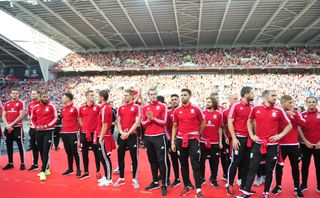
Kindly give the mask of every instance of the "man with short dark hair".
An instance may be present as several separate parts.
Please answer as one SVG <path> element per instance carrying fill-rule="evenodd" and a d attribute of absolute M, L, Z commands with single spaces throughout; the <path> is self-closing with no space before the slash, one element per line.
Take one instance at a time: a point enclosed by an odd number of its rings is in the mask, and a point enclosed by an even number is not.
<path fill-rule="evenodd" d="M 33 161 L 33 162 L 32 166 L 27 170 L 30 171 L 38 170 L 38 164 L 39 152 L 36 143 L 36 130 L 31 126 L 33 125 L 29 124 L 30 129 L 29 127 L 30 145 L 32 151 Z M 39 97 L 40 91 L 36 90 L 32 90 L 31 93 L 31 97 L 32 101 L 27 105 L 28 113 L 28 118 L 30 119 L 33 107 L 40 103 Z"/>
<path fill-rule="evenodd" d="M 100 179 L 100 165 L 98 149 L 97 140 L 97 134 L 96 130 L 98 122 L 98 118 L 100 111 L 100 106 L 94 103 L 94 93 L 91 89 L 85 92 L 86 102 L 80 107 L 79 112 L 79 122 L 81 130 L 80 137 L 81 144 L 82 154 L 84 169 L 84 173 L 80 176 L 79 180 L 85 179 L 90 177 L 89 172 L 89 147 L 91 147 L 94 154 L 95 159 L 96 171 L 96 175 L 97 179 Z"/>
<path fill-rule="evenodd" d="M 150 164 L 153 180 L 151 184 L 144 189 L 149 190 L 155 189 L 160 187 L 158 181 L 158 165 L 160 169 L 160 174 L 162 182 L 162 186 L 161 188 L 163 197 L 167 195 L 167 188 L 169 171 L 169 167 L 167 149 L 167 140 L 165 134 L 165 129 L 167 118 L 167 113 L 166 106 L 162 103 L 157 100 L 157 91 L 154 89 L 150 89 L 148 92 L 150 103 L 143 108 L 142 113 L 142 125 L 146 128 L 144 136 L 144 144 L 147 150 L 148 158 Z"/>
<path fill-rule="evenodd" d="M 112 110 L 107 101 L 108 101 L 109 97 L 109 94 L 107 90 L 102 90 L 100 91 L 99 92 L 99 102 L 101 105 L 101 107 L 98 120 L 97 129 L 97 134 L 99 146 L 99 158 L 104 168 L 105 175 L 99 181 L 98 179 L 99 183 L 98 186 L 102 187 L 104 186 L 108 186 L 112 185 L 112 165 L 110 157 L 111 153 L 112 150 L 116 148 L 115 145 L 114 139 L 110 129 L 112 124 Z"/>
<path fill-rule="evenodd" d="M 76 175 L 78 177 L 82 176 L 81 175 L 80 163 L 80 159 L 78 151 L 78 140 L 79 126 L 78 117 L 79 113 L 77 108 L 73 106 L 73 94 L 68 92 L 63 95 L 62 100 L 65 106 L 63 107 L 61 111 L 62 125 L 61 134 L 67 156 L 68 164 L 68 168 L 62 175 L 64 176 L 75 173 L 73 171 L 73 158 L 75 161 L 77 170 Z"/>
<path fill-rule="evenodd" d="M 196 181 L 196 198 L 201 198 L 203 197 L 201 189 L 201 179 L 199 157 L 200 157 L 199 138 L 202 132 L 206 125 L 202 112 L 197 106 L 193 105 L 190 101 L 191 95 L 191 91 L 188 89 L 181 89 L 181 98 L 182 106 L 178 107 L 174 112 L 173 127 L 172 131 L 171 148 L 173 152 L 177 151 L 178 153 L 181 166 L 181 170 L 184 184 L 184 189 L 181 191 L 180 196 L 184 196 L 190 192 L 190 188 L 194 188 L 193 187 L 190 180 L 189 171 L 189 165 L 188 161 L 190 156 L 195 183 Z"/>
<path fill-rule="evenodd" d="M 5 103 L 2 115 L 2 118 L 5 125 L 5 129 L 4 134 L 6 138 L 6 144 L 8 156 L 8 163 L 4 168 L 3 166 L 3 170 L 7 170 L 13 168 L 14 168 L 13 163 L 13 140 L 17 143 L 19 151 L 21 163 L 20 168 L 20 170 L 25 170 L 24 156 L 23 133 L 22 123 L 22 119 L 24 115 L 25 105 L 23 101 L 19 100 L 20 92 L 16 89 L 12 89 L 11 92 L 10 97 L 11 95 L 11 100 Z"/>
<path fill-rule="evenodd" d="M 57 112 L 54 106 L 49 102 L 48 97 L 48 93 L 42 92 L 40 95 L 40 99 L 41 103 L 35 106 L 32 110 L 31 116 L 30 121 L 31 119 L 31 124 L 36 130 L 36 142 L 41 155 L 42 163 L 41 171 L 38 175 L 41 181 L 46 181 L 46 176 L 50 175 L 49 166 L 49 153 L 52 145 L 53 133 L 57 119 Z"/>
<path fill-rule="evenodd" d="M 137 133 L 137 128 L 140 124 L 141 114 L 141 110 L 139 105 L 134 103 L 133 100 L 134 95 L 132 90 L 128 89 L 124 91 L 124 102 L 126 103 L 118 108 L 117 119 L 116 124 L 117 122 L 117 127 L 119 131 L 119 135 L 117 140 L 118 142 L 118 162 L 119 166 L 120 178 L 114 183 L 113 187 L 118 187 L 125 184 L 124 173 L 125 163 L 124 159 L 127 148 L 129 148 L 129 150 L 132 162 L 132 179 L 133 185 L 135 189 L 140 188 L 137 178 L 138 158 L 138 151 L 139 145 Z"/>
<path fill-rule="evenodd" d="M 275 106 L 277 95 L 274 90 L 269 90 L 265 92 L 265 101 L 260 105 L 253 107 L 249 116 L 247 123 L 247 127 L 250 137 L 253 142 L 253 148 L 251 149 L 249 171 L 246 178 L 245 188 L 240 190 L 244 193 L 236 198 L 246 198 L 251 197 L 252 192 L 251 188 L 262 158 L 265 158 L 266 162 L 266 178 L 264 186 L 263 198 L 269 198 L 269 194 L 270 188 L 272 182 L 272 178 L 273 170 L 277 161 L 278 155 L 278 144 L 279 140 L 285 136 L 292 128 L 292 126 L 285 112 L 281 109 Z M 256 128 L 255 126 L 256 131 L 254 135 L 253 131 L 254 127 L 253 122 L 255 121 Z M 280 126 L 282 125 L 285 126 L 281 132 L 280 130 Z"/>
<path fill-rule="evenodd" d="M 307 111 L 303 112 L 302 116 L 306 121 L 306 127 L 304 127 L 302 132 L 298 132 L 302 141 L 300 145 L 302 154 L 302 170 L 301 168 L 302 177 L 301 190 L 304 191 L 308 189 L 307 182 L 308 184 L 308 178 L 310 161 L 313 154 L 316 173 L 317 183 L 317 187 L 316 191 L 320 194 L 320 113 L 317 107 L 318 102 L 317 97 L 311 96 L 306 99 L 307 107 Z"/>

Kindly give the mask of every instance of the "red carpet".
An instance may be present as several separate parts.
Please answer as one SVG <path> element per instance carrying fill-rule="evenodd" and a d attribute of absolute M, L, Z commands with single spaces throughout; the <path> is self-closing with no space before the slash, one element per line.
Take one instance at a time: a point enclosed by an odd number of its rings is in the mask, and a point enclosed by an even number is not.
<path fill-rule="evenodd" d="M 162 197 L 159 189 L 149 192 L 144 191 L 143 188 L 151 182 L 151 174 L 145 150 L 140 150 L 138 174 L 138 179 L 141 186 L 140 190 L 135 190 L 131 184 L 131 177 L 130 166 L 126 166 L 126 184 L 118 188 L 108 187 L 101 188 L 97 186 L 97 182 L 95 178 L 95 168 L 92 153 L 90 157 L 90 167 L 91 177 L 85 180 L 80 181 L 76 179 L 75 175 L 65 176 L 60 175 L 66 170 L 67 165 L 65 151 L 62 149 L 58 151 L 51 151 L 51 174 L 45 182 L 40 182 L 35 172 L 19 171 L 19 157 L 17 153 L 14 154 L 15 169 L 4 171 L 0 170 L 1 198 L 20 197 L 29 198 L 45 198 L 66 197 L 70 198 L 75 197 L 126 197 L 150 197 L 154 198 L 158 197 Z M 283 192 L 279 195 L 270 197 L 287 198 L 294 198 L 293 191 L 293 184 L 291 174 L 290 165 L 287 166 L 284 170 L 283 185 Z M 219 179 L 220 189 L 215 189 L 207 182 L 203 187 L 203 192 L 205 197 L 213 197 L 218 198 L 227 197 L 224 186 L 226 183 Z M 315 191 L 316 187 L 316 182 L 314 165 L 312 163 L 309 176 L 309 190 L 304 193 L 306 198 L 320 197 L 320 194 Z M 182 185 L 176 188 L 168 188 L 168 197 L 179 197 L 179 193 L 182 189 Z M 31 151 L 26 154 L 26 159 L 27 169 L 30 166 L 32 158 Z M 261 197 L 263 187 L 252 187 L 258 194 L 252 197 Z M 1 169 L 7 162 L 7 156 L 0 157 L 0 163 Z M 113 164 L 113 168 L 117 167 L 115 150 L 112 155 Z M 127 152 L 126 161 L 130 164 L 130 155 Z M 192 191 L 187 197 L 194 197 L 195 191 Z M 116 175 L 112 177 L 114 181 L 119 177 Z M 221 167 L 219 170 L 219 178 L 221 178 Z M 208 180 L 209 174 L 206 175 Z"/>

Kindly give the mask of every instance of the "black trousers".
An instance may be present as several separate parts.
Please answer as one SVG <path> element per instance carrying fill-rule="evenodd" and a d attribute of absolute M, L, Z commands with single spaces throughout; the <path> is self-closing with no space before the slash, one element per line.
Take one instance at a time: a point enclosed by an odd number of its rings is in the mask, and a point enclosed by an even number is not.
<path fill-rule="evenodd" d="M 162 183 L 164 186 L 168 184 L 169 174 L 169 167 L 170 165 L 168 155 L 167 139 L 166 139 L 165 135 L 161 135 L 157 136 L 145 136 L 144 139 L 144 144 L 147 150 L 148 159 L 150 164 L 153 180 L 153 182 L 158 182 L 158 166 L 160 169 L 160 174 L 162 181 Z"/>
<path fill-rule="evenodd" d="M 60 125 L 59 127 L 58 125 L 56 128 L 55 126 L 54 135 L 54 144 L 55 148 L 58 148 L 60 140 L 61 134 L 60 135 L 61 129 Z"/>
<path fill-rule="evenodd" d="M 104 142 L 101 143 L 103 144 L 98 144 L 98 151 L 100 162 L 102 163 L 104 170 L 106 179 L 108 180 L 112 180 L 112 165 L 110 157 L 111 154 L 108 154 L 105 147 Z M 97 141 L 99 142 L 98 139 Z"/>
<path fill-rule="evenodd" d="M 233 149 L 231 163 L 229 166 L 228 173 L 228 184 L 232 186 L 234 185 L 234 180 L 236 175 L 237 169 L 239 170 L 238 177 L 243 185 L 246 183 L 246 179 L 248 171 L 249 164 L 250 158 L 250 151 L 251 149 L 246 146 L 247 144 L 247 137 L 237 137 L 237 138 L 240 143 L 239 150 Z"/>
<path fill-rule="evenodd" d="M 36 143 L 36 130 L 34 128 L 30 128 L 29 131 L 30 140 L 30 144 L 33 156 L 33 163 L 34 165 L 38 165 L 39 152 L 38 147 Z"/>
<path fill-rule="evenodd" d="M 225 143 L 225 139 L 223 135 L 223 147 L 220 151 L 220 156 L 221 162 L 223 173 L 223 177 L 228 178 L 228 168 L 231 162 L 230 157 L 230 147 L 229 145 Z M 211 163 L 210 160 L 209 162 Z"/>
<path fill-rule="evenodd" d="M 302 170 L 301 168 L 302 175 L 302 185 L 306 185 L 307 187 L 308 179 L 309 169 L 311 157 L 313 154 L 315 167 L 316 169 L 317 186 L 319 189 L 320 185 L 320 149 L 315 149 L 315 147 L 314 147 L 311 149 L 307 148 L 304 144 L 301 144 L 302 160 Z"/>
<path fill-rule="evenodd" d="M 89 148 L 91 147 L 94 154 L 96 167 L 96 172 L 99 172 L 100 170 L 100 162 L 98 150 L 99 146 L 97 144 L 93 144 L 93 141 L 88 142 L 86 138 L 86 134 L 84 133 L 80 133 L 80 138 L 82 154 L 84 168 L 84 172 L 87 173 L 89 172 Z M 95 138 L 93 136 L 95 135 L 91 134 L 92 138 L 91 139 Z"/>
<path fill-rule="evenodd" d="M 50 150 L 52 145 L 53 139 L 53 134 L 54 130 L 50 130 L 46 131 L 37 131 L 36 134 L 36 141 L 38 148 L 38 149 L 40 152 L 40 154 L 42 162 L 41 172 L 45 172 L 48 169 L 50 161 Z"/>
<path fill-rule="evenodd" d="M 6 128 L 4 133 L 6 138 L 6 145 L 8 157 L 8 161 L 9 163 L 13 163 L 13 143 L 14 141 L 17 143 L 19 151 L 21 163 L 24 163 L 24 153 L 23 136 L 23 131 L 21 127 L 13 127 L 13 129 L 10 134 Z"/>
<path fill-rule="evenodd" d="M 218 144 L 211 144 L 211 148 L 207 149 L 205 146 L 205 143 L 200 143 L 201 154 L 200 159 L 200 165 L 201 177 L 204 178 L 205 178 L 205 164 L 207 159 L 209 159 L 209 160 L 211 175 L 210 179 L 213 181 L 215 181 L 217 180 L 217 176 L 219 163 L 220 150 Z"/>
<path fill-rule="evenodd" d="M 195 139 L 189 139 L 187 148 L 182 147 L 182 139 L 177 139 L 176 141 L 176 145 L 179 158 L 181 167 L 181 171 L 185 187 L 187 187 L 187 185 L 191 183 L 189 175 L 189 163 L 188 161 L 190 156 L 194 179 L 196 184 L 196 188 L 201 188 L 201 183 L 200 162 L 200 153 L 199 142 Z"/>
<path fill-rule="evenodd" d="M 73 158 L 75 161 L 77 170 L 80 170 L 80 159 L 78 151 L 78 134 L 76 133 L 62 133 L 61 135 L 64 145 L 65 150 L 67 155 L 68 165 L 68 170 L 73 170 Z"/>
<path fill-rule="evenodd" d="M 138 160 L 138 153 L 139 147 L 138 138 L 136 134 L 133 134 L 129 135 L 128 139 L 124 140 L 120 139 L 120 133 L 117 140 L 118 146 L 118 151 L 117 149 L 118 157 L 118 162 L 119 166 L 120 178 L 124 178 L 124 172 L 125 164 L 124 160 L 125 158 L 125 154 L 128 147 L 130 154 L 132 162 L 132 170 L 133 168 L 132 175 L 133 173 L 132 178 L 135 179 L 137 178 Z"/>
<path fill-rule="evenodd" d="M 175 179 L 179 179 L 179 160 L 177 152 L 175 152 L 171 151 L 171 143 L 172 142 L 168 141 L 168 149 L 170 150 L 169 155 L 170 153 L 171 163 L 172 165 L 175 178 Z M 170 177 L 170 167 L 169 169 L 169 179 Z"/>
<path fill-rule="evenodd" d="M 292 175 L 294 183 L 294 187 L 298 189 L 300 187 L 299 183 L 300 177 L 299 169 L 300 153 L 299 145 L 289 145 L 287 146 L 284 145 L 280 146 L 280 151 L 283 161 L 284 162 L 287 157 L 289 157 L 291 168 Z M 282 177 L 283 173 L 283 165 L 277 164 L 276 169 L 276 184 L 277 186 L 281 186 Z"/>
<path fill-rule="evenodd" d="M 269 145 L 267 148 L 267 153 L 265 154 L 261 154 L 260 152 L 261 144 L 254 143 L 253 147 L 250 154 L 250 160 L 249 171 L 246 179 L 245 190 L 248 192 L 250 192 L 253 183 L 261 161 L 264 157 L 266 161 L 266 177 L 264 187 L 264 192 L 269 192 L 272 181 L 272 177 L 274 168 L 276 164 L 278 156 L 278 145 Z"/>

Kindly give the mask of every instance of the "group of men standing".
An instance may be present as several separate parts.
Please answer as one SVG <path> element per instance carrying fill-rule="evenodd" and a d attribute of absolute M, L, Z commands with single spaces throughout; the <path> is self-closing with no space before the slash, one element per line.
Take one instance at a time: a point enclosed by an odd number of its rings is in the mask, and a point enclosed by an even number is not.
<path fill-rule="evenodd" d="M 252 87 L 243 87 L 240 92 L 241 100 L 236 100 L 236 96 L 230 95 L 230 107 L 224 111 L 219 105 L 219 101 L 216 95 L 212 95 L 206 99 L 206 104 L 204 111 L 190 102 L 192 95 L 191 90 L 182 88 L 180 97 L 176 94 L 171 95 L 170 101 L 171 105 L 170 109 L 163 103 L 158 100 L 157 89 L 148 90 L 149 103 L 142 106 L 134 101 L 134 91 L 129 89 L 124 91 L 123 98 L 124 104 L 118 107 L 115 124 L 118 130 L 117 146 L 118 162 L 120 176 L 113 184 L 112 177 L 112 165 L 110 157 L 112 150 L 116 148 L 112 127 L 114 123 L 112 109 L 108 103 L 109 95 L 108 90 L 100 90 L 98 97 L 98 104 L 94 103 L 95 93 L 89 90 L 85 93 L 86 101 L 79 109 L 73 106 L 73 94 L 65 93 L 62 98 L 64 106 L 61 110 L 62 125 L 61 134 L 67 156 L 68 168 L 62 175 L 74 174 L 73 164 L 75 160 L 76 168 L 76 176 L 80 179 L 90 178 L 89 169 L 89 149 L 93 151 L 95 159 L 96 175 L 100 186 L 111 186 L 118 187 L 126 183 L 124 175 L 126 150 L 130 153 L 132 164 L 132 184 L 134 188 L 141 188 L 138 179 L 138 155 L 140 143 L 138 128 L 143 128 L 143 144 L 146 149 L 152 175 L 152 182 L 144 190 L 151 190 L 159 188 L 161 180 L 161 192 L 163 196 L 167 195 L 168 186 L 175 187 L 180 185 L 179 163 L 181 167 L 181 173 L 184 186 L 179 196 L 186 196 L 192 189 L 196 188 L 195 197 L 204 197 L 200 187 L 206 182 L 205 175 L 205 160 L 209 159 L 211 175 L 209 181 L 214 188 L 219 188 L 217 177 L 220 156 L 228 153 L 224 164 L 225 170 L 224 177 L 227 181 L 226 190 L 228 195 L 235 196 L 234 182 L 237 171 L 242 194 L 237 198 L 247 198 L 256 193 L 251 189 L 261 161 L 265 161 L 266 174 L 263 197 L 268 198 L 272 181 L 273 170 L 276 169 L 276 187 L 270 192 L 275 195 L 282 191 L 281 184 L 283 169 L 283 161 L 288 157 L 290 161 L 294 183 L 294 192 L 298 198 L 304 197 L 302 192 L 307 190 L 308 172 L 311 158 L 313 154 L 317 176 L 317 192 L 320 192 L 320 113 L 317 109 L 317 98 L 311 97 L 306 98 L 307 110 L 301 114 L 293 109 L 293 98 L 287 94 L 280 98 L 281 105 L 276 105 L 277 95 L 275 90 L 267 90 L 263 92 L 263 104 L 255 106 L 251 103 L 255 97 Z M 28 170 L 33 171 L 38 169 L 38 159 L 40 154 L 42 164 L 39 176 L 41 181 L 45 181 L 50 172 L 50 151 L 53 141 L 53 136 L 57 119 L 57 111 L 54 105 L 49 102 L 47 93 L 34 90 L 31 94 L 32 101 L 28 105 L 28 114 L 30 121 L 30 141 L 33 157 L 33 164 Z M 5 132 L 8 157 L 8 163 L 2 170 L 13 168 L 13 141 L 17 141 L 21 160 L 20 170 L 25 170 L 24 157 L 22 119 L 24 115 L 24 104 L 19 98 L 19 91 L 14 88 L 11 92 L 12 100 L 4 104 L 2 117 L 5 124 Z M 190 179 L 189 157 L 195 183 L 195 188 Z M 175 180 L 170 184 L 170 168 L 172 163 Z M 302 155 L 302 182 L 300 182 L 300 173 L 299 162 Z M 80 148 L 82 152 L 83 171 L 80 166 Z M 104 170 L 104 176 L 100 176 L 100 163 Z"/>

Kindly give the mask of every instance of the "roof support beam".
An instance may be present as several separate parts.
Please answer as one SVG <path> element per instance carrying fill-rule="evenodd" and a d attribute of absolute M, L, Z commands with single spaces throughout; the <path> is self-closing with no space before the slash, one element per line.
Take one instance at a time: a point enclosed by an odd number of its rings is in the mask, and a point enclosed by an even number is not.
<path fill-rule="evenodd" d="M 198 21 L 199 19 L 198 27 L 198 31 L 197 44 L 197 48 L 198 50 L 200 39 L 201 29 L 202 19 L 203 5 L 203 0 L 200 0 L 200 5 L 199 14 Z"/>
<path fill-rule="evenodd" d="M 89 0 L 90 2 L 100 14 L 108 23 L 114 30 L 118 35 L 124 42 L 129 48 L 130 49 L 132 49 L 131 45 L 127 42 L 127 41 L 122 35 L 119 31 L 110 20 L 105 14 L 94 1 L 95 0 Z"/>
<path fill-rule="evenodd" d="M 267 28 L 272 22 L 273 20 L 278 14 L 281 10 L 286 4 L 289 1 L 287 0 L 283 0 L 277 9 L 272 15 L 267 22 L 260 31 L 257 35 L 253 40 L 250 45 L 254 44 L 257 40 L 264 32 Z"/>
<path fill-rule="evenodd" d="M 306 43 L 309 44 L 310 44 L 320 38 L 320 32 L 317 34 Z"/>
<path fill-rule="evenodd" d="M 131 25 L 134 29 L 139 37 L 146 48 L 148 48 L 148 47 L 144 40 L 139 31 L 132 20 L 126 9 L 125 7 L 124 9 L 124 7 L 120 0 L 117 0 L 117 1 L 121 8 L 124 13 L 128 19 Z"/>
<path fill-rule="evenodd" d="M 74 40 L 70 38 L 62 32 L 49 24 L 41 18 L 38 16 L 32 13 L 28 10 L 22 6 L 15 0 L 14 0 L 11 2 L 15 5 L 14 6 L 18 8 L 22 11 L 26 13 L 32 17 L 39 21 L 50 29 L 54 31 L 60 35 L 61 35 L 66 39 L 80 48 L 84 49 L 85 47 L 80 44 Z"/>
<path fill-rule="evenodd" d="M 308 31 L 314 26 L 318 23 L 320 22 L 320 17 L 319 17 L 311 23 L 305 28 L 300 32 L 293 37 L 289 42 L 290 43 L 291 43 L 296 40 Z"/>
<path fill-rule="evenodd" d="M 232 46 L 237 42 L 248 22 L 250 20 L 260 1 L 261 0 L 256 0 L 256 1 L 252 7 L 252 9 L 251 9 L 249 14 L 248 15 L 241 28 L 234 41 L 232 45 Z"/>
<path fill-rule="evenodd" d="M 97 48 L 101 48 L 98 45 L 89 39 L 75 28 L 61 17 L 61 16 L 56 13 L 48 7 L 42 2 L 41 1 L 37 1 L 40 6 L 46 10 L 51 14 L 54 16 L 67 26 L 79 35 L 86 41 Z"/>
<path fill-rule="evenodd" d="M 225 20 L 230 6 L 231 0 L 228 0 L 227 4 L 226 5 L 225 11 L 220 25 L 217 37 L 216 36 L 215 46 L 216 46 L 218 41 L 221 34 L 221 33 L 224 23 Z"/>
<path fill-rule="evenodd" d="M 61 2 L 64 2 L 68 7 L 70 9 L 82 20 L 92 29 L 103 39 L 106 43 L 114 49 L 115 49 L 114 45 L 107 39 L 106 39 L 104 35 L 93 26 L 86 18 L 71 5 L 68 1 L 69 0 L 64 0 Z"/>
<path fill-rule="evenodd" d="M 160 32 L 158 28 L 155 20 L 151 10 L 150 6 L 148 2 L 148 0 L 144 0 L 146 5 L 148 9 L 148 11 L 153 23 L 156 30 L 156 32 L 158 36 L 161 43 L 162 49 L 164 46 L 160 33 Z"/>
<path fill-rule="evenodd" d="M 175 19 L 177 30 L 177 34 L 178 38 L 179 48 L 181 48 L 181 42 L 180 33 L 178 19 L 177 13 L 176 4 L 175 0 L 172 0 L 173 5 L 173 9 L 175 17 Z"/>
<path fill-rule="evenodd" d="M 300 11 L 299 14 L 294 17 L 293 20 L 292 19 L 288 25 L 287 23 L 287 25 L 282 31 L 277 34 L 269 44 L 272 44 L 273 43 L 284 33 L 301 17 L 306 11 L 308 11 L 311 6 L 315 3 L 316 3 L 317 0 L 314 0 L 310 2 L 303 8 L 304 9 Z"/>
<path fill-rule="evenodd" d="M 28 66 L 28 64 L 24 61 L 22 60 L 18 57 L 6 49 L 1 46 L 0 45 L 0 50 L 4 51 L 6 53 L 21 63 L 26 66 Z"/>

